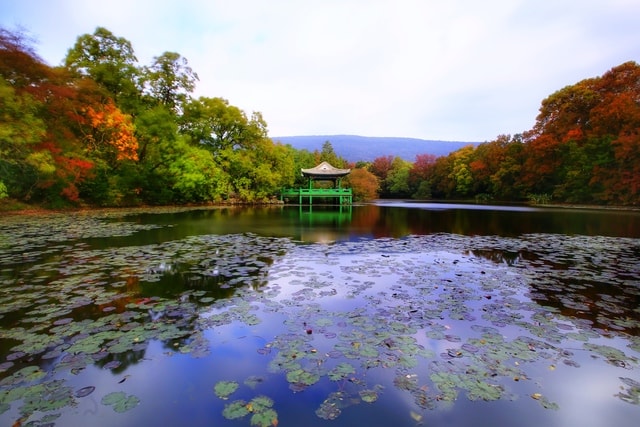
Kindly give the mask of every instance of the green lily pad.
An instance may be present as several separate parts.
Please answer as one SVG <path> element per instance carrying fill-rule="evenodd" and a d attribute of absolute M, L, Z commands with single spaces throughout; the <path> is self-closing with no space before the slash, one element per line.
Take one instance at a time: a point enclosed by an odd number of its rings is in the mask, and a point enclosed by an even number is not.
<path fill-rule="evenodd" d="M 14 373 L 14 374 L 0 381 L 0 386 L 9 386 L 24 383 L 32 382 L 42 378 L 47 375 L 43 370 L 36 366 L 27 366 Z"/>
<path fill-rule="evenodd" d="M 363 401 L 367 403 L 371 403 L 375 402 L 378 398 L 378 392 L 375 390 L 360 390 L 359 395 L 362 400 Z"/>
<path fill-rule="evenodd" d="M 296 384 L 304 386 L 309 386 L 314 384 L 320 380 L 320 376 L 318 374 L 307 371 L 303 369 L 297 369 L 287 372 L 286 377 L 287 381 L 290 383 Z"/>
<path fill-rule="evenodd" d="M 344 362 L 339 364 L 331 370 L 328 374 L 329 379 L 333 381 L 339 381 L 347 378 L 352 375 L 356 373 L 355 367 L 348 363 Z"/>
<path fill-rule="evenodd" d="M 243 417 L 250 413 L 247 407 L 247 402 L 239 400 L 226 405 L 225 406 L 222 415 L 227 419 L 233 420 L 234 419 L 238 419 Z"/>
<path fill-rule="evenodd" d="M 239 385 L 236 381 L 221 381 L 216 383 L 214 387 L 214 392 L 216 396 L 224 400 L 228 399 L 230 395 L 234 393 L 238 389 Z"/>
<path fill-rule="evenodd" d="M 262 411 L 254 413 L 251 418 L 250 422 L 252 426 L 263 427 L 274 427 L 278 425 L 278 415 L 275 410 L 271 409 L 267 409 Z"/>
<path fill-rule="evenodd" d="M 136 407 L 140 403 L 140 399 L 133 395 L 127 395 L 123 392 L 113 392 L 106 395 L 101 399 L 101 403 L 108 406 L 112 406 L 112 407 L 115 412 L 122 413 L 126 412 Z"/>

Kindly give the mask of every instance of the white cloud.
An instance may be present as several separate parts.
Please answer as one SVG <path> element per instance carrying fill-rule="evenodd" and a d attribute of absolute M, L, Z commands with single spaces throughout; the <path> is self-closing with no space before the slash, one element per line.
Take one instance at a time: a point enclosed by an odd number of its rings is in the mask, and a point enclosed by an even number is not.
<path fill-rule="evenodd" d="M 0 7 L 0 25 L 11 27 L 21 24 L 42 40 L 37 50 L 50 63 L 58 65 L 77 37 L 102 26 L 131 41 L 142 65 L 165 51 L 175 51 L 187 58 L 200 77 L 197 95 L 221 96 L 248 112 L 261 110 L 273 135 L 348 133 L 352 134 L 478 141 L 489 140 L 502 133 L 516 133 L 532 128 L 541 100 L 566 85 L 601 74 L 624 61 L 640 59 L 639 32 L 634 18 L 640 15 L 640 3 L 630 0 L 561 0 L 554 2 L 495 0 L 484 1 L 372 0 L 335 0 L 311 3 L 291 0 L 192 1 L 114 0 L 108 3 L 74 0 L 7 0 Z"/>

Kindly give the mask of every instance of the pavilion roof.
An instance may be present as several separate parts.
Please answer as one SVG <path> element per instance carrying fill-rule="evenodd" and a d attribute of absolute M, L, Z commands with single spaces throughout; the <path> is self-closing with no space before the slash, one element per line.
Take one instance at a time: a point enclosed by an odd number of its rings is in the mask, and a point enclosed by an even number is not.
<path fill-rule="evenodd" d="M 345 176 L 350 173 L 351 169 L 342 169 L 336 168 L 324 160 L 323 162 L 313 168 L 306 169 L 302 168 L 301 171 L 303 176 L 315 177 L 322 178 L 336 178 Z"/>

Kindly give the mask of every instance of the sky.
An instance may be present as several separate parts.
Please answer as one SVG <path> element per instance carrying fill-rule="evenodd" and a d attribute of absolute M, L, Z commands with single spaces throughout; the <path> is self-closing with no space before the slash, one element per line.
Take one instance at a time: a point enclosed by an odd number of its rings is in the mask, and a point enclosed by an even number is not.
<path fill-rule="evenodd" d="M 78 37 L 102 27 L 131 42 L 141 67 L 165 52 L 177 52 L 200 77 L 194 96 L 222 97 L 248 114 L 261 111 L 271 137 L 301 135 L 353 135 L 478 142 L 492 141 L 499 135 L 520 133 L 533 128 L 542 100 L 556 91 L 587 78 L 600 76 L 614 67 L 628 61 L 640 62 L 640 0 L 315 0 L 0 0 L 0 26 L 10 30 L 20 29 L 35 39 L 34 50 L 50 65 L 60 65 Z"/>

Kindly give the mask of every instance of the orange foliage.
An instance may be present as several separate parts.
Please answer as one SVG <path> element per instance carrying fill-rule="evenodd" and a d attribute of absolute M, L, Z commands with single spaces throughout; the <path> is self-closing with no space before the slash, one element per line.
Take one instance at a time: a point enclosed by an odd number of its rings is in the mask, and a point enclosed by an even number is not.
<path fill-rule="evenodd" d="M 353 190 L 354 196 L 357 200 L 371 200 L 378 197 L 378 191 L 379 183 L 377 177 L 373 174 L 365 169 L 361 168 L 357 168 L 352 170 L 352 171 L 348 178 L 348 181 Z"/>
<path fill-rule="evenodd" d="M 117 161 L 127 160 L 138 161 L 138 143 L 134 133 L 134 127 L 130 116 L 124 113 L 111 102 L 107 102 L 99 111 L 90 106 L 86 108 L 86 112 L 92 131 L 86 138 L 88 142 L 97 148 L 114 148 Z"/>

